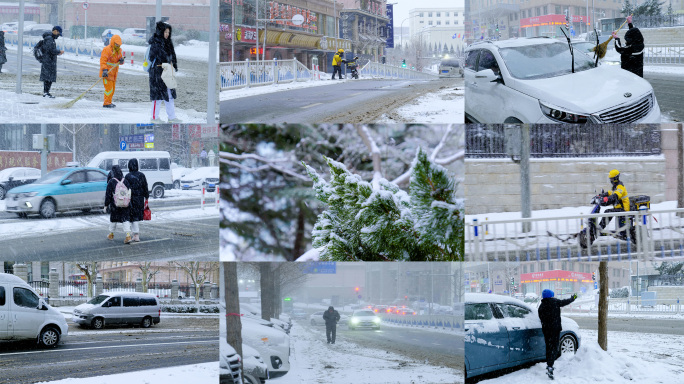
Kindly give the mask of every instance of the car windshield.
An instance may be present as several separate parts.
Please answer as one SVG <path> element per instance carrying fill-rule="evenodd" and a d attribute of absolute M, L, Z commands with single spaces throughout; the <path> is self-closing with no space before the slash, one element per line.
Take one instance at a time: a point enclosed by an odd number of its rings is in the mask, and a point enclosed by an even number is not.
<path fill-rule="evenodd" d="M 72 169 L 59 169 L 50 172 L 33 183 L 36 184 L 51 184 L 55 183 L 61 179 L 64 175 L 72 171 Z"/>
<path fill-rule="evenodd" d="M 518 79 L 525 80 L 548 78 L 564 75 L 572 72 L 571 67 L 571 55 L 567 44 L 559 43 L 532 45 L 519 47 L 501 48 L 500 53 L 503 58 L 508 69 L 513 77 Z M 594 64 L 586 55 L 574 54 L 575 68 L 575 72 L 578 72 L 595 68 Z"/>
<path fill-rule="evenodd" d="M 367 310 L 363 310 L 365 311 L 359 311 L 355 313 L 354 312 L 354 316 L 375 316 L 375 314 L 373 311 Z"/>
<path fill-rule="evenodd" d="M 111 296 L 105 295 L 98 295 L 86 303 L 91 304 L 99 304 L 103 302 Z"/>

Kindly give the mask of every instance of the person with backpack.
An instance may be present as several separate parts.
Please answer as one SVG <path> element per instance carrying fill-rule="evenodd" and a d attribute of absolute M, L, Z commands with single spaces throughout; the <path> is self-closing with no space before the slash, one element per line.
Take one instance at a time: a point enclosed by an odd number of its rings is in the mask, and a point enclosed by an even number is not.
<path fill-rule="evenodd" d="M 106 210 L 110 215 L 109 235 L 106 237 L 110 240 L 114 240 L 114 232 L 118 223 L 122 223 L 125 236 L 124 244 L 129 244 L 132 240 L 131 234 L 130 211 L 130 203 L 131 197 L 130 182 L 124 178 L 123 172 L 118 165 L 114 165 L 110 172 L 111 179 L 108 176 L 108 180 L 105 197 L 105 206 Z"/>
<path fill-rule="evenodd" d="M 43 33 L 43 38 L 34 48 L 34 55 L 39 62 L 41 62 L 41 68 L 40 81 L 44 82 L 43 93 L 43 97 L 53 98 L 55 97 L 49 93 L 53 82 L 56 82 L 57 72 L 57 56 L 64 54 L 64 50 L 58 50 L 55 41 L 62 34 L 62 28 L 59 26 L 54 26 L 51 32 L 47 32 Z"/>
<path fill-rule="evenodd" d="M 3 64 L 7 62 L 6 53 L 6 49 L 7 51 L 5 44 L 4 31 L 0 31 L 0 73 L 2 73 L 2 68 Z"/>
<path fill-rule="evenodd" d="M 170 64 L 176 72 L 178 71 L 176 54 L 171 37 L 172 35 L 172 27 L 165 22 L 159 21 L 156 25 L 156 31 L 149 41 L 149 53 L 145 60 L 150 64 L 148 70 L 149 76 L 150 100 L 152 101 L 151 112 L 151 123 L 159 123 L 163 122 L 159 118 L 159 110 L 161 106 L 161 102 L 164 101 L 169 123 L 176 123 L 181 121 L 176 118 L 174 102 L 177 96 L 175 89 L 169 89 L 162 78 L 163 69 L 162 64 Z"/>
<path fill-rule="evenodd" d="M 138 222 L 144 220 L 144 209 L 148 202 L 149 196 L 149 191 L 147 181 L 145 175 L 141 172 L 139 172 L 138 160 L 134 158 L 129 160 L 128 165 L 129 172 L 125 177 L 131 191 L 130 212 L 131 229 L 133 234 L 133 242 L 139 242 L 139 226 Z"/>
<path fill-rule="evenodd" d="M 111 102 L 115 91 L 115 87 L 119 66 L 124 63 L 124 58 L 121 50 L 122 40 L 119 35 L 114 35 L 110 40 L 109 44 L 102 51 L 100 61 L 100 77 L 102 78 L 104 86 L 104 108 L 114 108 L 116 105 Z"/>

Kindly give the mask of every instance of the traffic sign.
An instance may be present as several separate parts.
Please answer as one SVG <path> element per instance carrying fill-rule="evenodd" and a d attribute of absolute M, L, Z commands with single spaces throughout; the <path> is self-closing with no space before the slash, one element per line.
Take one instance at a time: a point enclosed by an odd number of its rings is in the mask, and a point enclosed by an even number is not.
<path fill-rule="evenodd" d="M 127 147 L 127 145 L 126 141 L 123 141 L 123 139 L 120 143 L 120 149 L 123 151 L 125 151 Z"/>
<path fill-rule="evenodd" d="M 88 2 L 84 2 L 82 5 L 83 9 L 86 10 L 89 8 L 89 4 Z"/>

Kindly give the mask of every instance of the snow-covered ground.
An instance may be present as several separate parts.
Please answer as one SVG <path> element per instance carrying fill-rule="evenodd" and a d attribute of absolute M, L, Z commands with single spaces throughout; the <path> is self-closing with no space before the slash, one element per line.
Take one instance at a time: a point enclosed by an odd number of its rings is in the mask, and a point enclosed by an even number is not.
<path fill-rule="evenodd" d="M 682 383 L 684 352 L 684 336 L 620 332 L 608 332 L 608 351 L 602 351 L 597 342 L 597 331 L 581 330 L 582 343 L 578 351 L 574 356 L 564 355 L 554 364 L 554 383 L 566 384 L 621 383 L 676 384 Z M 492 379 L 480 381 L 481 384 L 542 383 L 552 382 L 546 377 L 546 363 L 539 363 L 529 368 L 520 370 Z"/>
<path fill-rule="evenodd" d="M 322 74 L 321 80 L 314 80 L 299 82 L 293 82 L 267 85 L 255 86 L 248 88 L 241 88 L 222 91 L 220 93 L 220 100 L 223 101 L 236 99 L 246 97 L 272 93 L 289 90 L 306 88 L 339 84 L 341 82 L 353 81 L 349 78 L 342 80 L 332 80 L 327 76 L 330 74 Z"/>
<path fill-rule="evenodd" d="M 411 103 L 401 107 L 392 112 L 402 120 L 398 121 L 393 116 L 383 115 L 378 123 L 418 122 L 422 123 L 439 124 L 464 123 L 464 89 L 450 87 L 439 92 L 425 95 L 425 96 L 415 100 Z"/>
<path fill-rule="evenodd" d="M 53 381 L 36 383 L 39 384 L 90 384 L 94 383 L 103 384 L 177 384 L 200 383 L 218 383 L 219 379 L 219 362 L 215 362 L 163 368 L 142 371 L 130 372 L 112 375 L 83 378 L 69 378 Z"/>
<path fill-rule="evenodd" d="M 455 383 L 462 382 L 462 371 L 443 367 L 430 366 L 397 354 L 363 347 L 339 338 L 334 345 L 326 344 L 324 330 L 315 330 L 310 333 L 300 327 L 295 326 L 290 333 L 292 354 L 290 358 L 290 371 L 283 377 L 269 380 L 268 383 L 278 384 L 349 383 L 361 384 L 402 383 Z"/>
<path fill-rule="evenodd" d="M 653 73 L 662 74 L 670 74 L 680 76 L 684 76 L 684 66 L 680 66 L 650 65 L 646 64 L 643 69 L 645 74 Z"/>

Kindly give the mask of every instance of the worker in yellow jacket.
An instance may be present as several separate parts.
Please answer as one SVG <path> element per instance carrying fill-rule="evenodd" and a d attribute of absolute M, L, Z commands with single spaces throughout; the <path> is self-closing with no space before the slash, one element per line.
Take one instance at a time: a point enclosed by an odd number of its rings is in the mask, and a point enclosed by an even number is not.
<path fill-rule="evenodd" d="M 122 40 L 119 35 L 114 35 L 110 40 L 108 45 L 102 51 L 100 61 L 100 77 L 102 78 L 104 86 L 104 108 L 113 108 L 116 106 L 112 102 L 113 95 L 115 91 L 115 87 L 119 66 L 124 63 L 124 57 L 121 50 Z"/>
<path fill-rule="evenodd" d="M 342 63 L 346 61 L 342 59 L 344 53 L 344 49 L 339 49 L 335 55 L 333 57 L 332 63 L 333 69 L 332 80 L 336 79 L 335 78 L 335 74 L 338 73 L 339 75 L 339 79 L 341 80 L 342 79 L 341 66 Z"/>
<path fill-rule="evenodd" d="M 613 205 L 615 208 L 605 210 L 604 213 L 619 212 L 626 212 L 630 211 L 630 204 L 627 190 L 623 184 L 619 179 L 620 173 L 617 169 L 614 169 L 609 172 L 609 179 L 612 185 L 612 189 L 602 194 L 603 201 L 601 205 Z M 603 229 L 611 222 L 612 217 L 603 217 L 599 226 Z M 626 220 L 626 216 L 619 216 L 618 219 L 619 227 L 621 228 L 625 227 Z M 622 229 L 619 234 L 626 238 L 626 228 Z"/>

